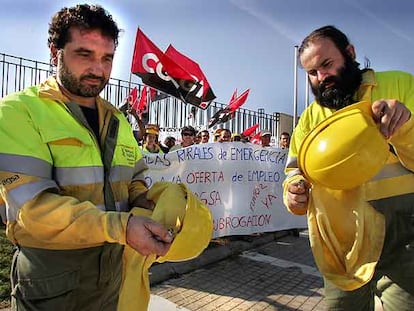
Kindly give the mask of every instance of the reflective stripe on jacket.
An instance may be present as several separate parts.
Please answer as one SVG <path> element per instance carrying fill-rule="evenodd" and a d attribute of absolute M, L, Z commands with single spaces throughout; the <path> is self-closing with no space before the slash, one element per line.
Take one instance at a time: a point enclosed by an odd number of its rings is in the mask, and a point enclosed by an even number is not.
<path fill-rule="evenodd" d="M 2 213 L 8 220 L 7 234 L 12 241 L 24 246 L 54 249 L 74 249 L 100 245 L 106 242 L 117 242 L 125 245 L 125 230 L 131 204 L 146 188 L 143 173 L 146 168 L 141 152 L 132 134 L 131 127 L 121 112 L 98 96 L 96 101 L 99 117 L 99 127 L 100 137 L 96 138 L 84 119 L 79 107 L 75 103 L 71 103 L 60 91 L 55 78 L 50 78 L 40 85 L 28 88 L 21 92 L 9 95 L 0 101 L 0 206 Z"/>

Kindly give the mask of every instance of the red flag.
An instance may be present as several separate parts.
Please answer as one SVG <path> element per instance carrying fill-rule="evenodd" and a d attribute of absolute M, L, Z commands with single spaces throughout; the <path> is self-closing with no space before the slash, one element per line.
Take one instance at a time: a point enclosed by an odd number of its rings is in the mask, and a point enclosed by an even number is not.
<path fill-rule="evenodd" d="M 258 133 L 253 136 L 250 140 L 251 143 L 261 145 L 261 139 L 260 134 L 261 136 L 261 131 L 258 132 Z"/>
<path fill-rule="evenodd" d="M 153 88 L 150 88 L 150 101 L 152 102 L 155 98 L 157 95 L 157 90 Z"/>
<path fill-rule="evenodd" d="M 243 135 L 247 137 L 250 137 L 256 130 L 259 126 L 258 122 L 257 124 L 253 125 L 253 126 L 246 129 L 242 132 Z"/>
<path fill-rule="evenodd" d="M 163 53 L 143 32 L 138 28 L 137 32 L 132 63 L 131 72 L 134 73 L 153 73 L 154 69 L 156 69 L 159 62 L 163 55 Z"/>
<path fill-rule="evenodd" d="M 139 116 L 143 115 L 141 114 L 145 112 L 146 112 L 148 105 L 148 86 L 145 86 L 142 91 L 141 94 L 140 98 L 132 108 L 136 111 Z"/>
<path fill-rule="evenodd" d="M 195 78 L 196 82 L 190 90 L 186 98 L 186 101 L 195 105 L 202 109 L 206 109 L 212 100 L 216 98 L 214 94 L 211 89 L 210 85 L 200 67 L 199 64 L 194 61 L 178 51 L 170 44 L 165 52 L 165 54 L 187 71 L 191 76 Z"/>
<path fill-rule="evenodd" d="M 132 63 L 131 72 L 141 77 L 142 81 L 149 86 L 187 102 L 186 98 L 196 82 L 195 78 L 183 68 L 162 52 L 138 27 L 136 38 Z"/>
<path fill-rule="evenodd" d="M 230 100 L 230 103 L 224 108 L 217 111 L 209 121 L 208 129 L 209 128 L 210 128 L 216 124 L 219 123 L 224 123 L 232 119 L 234 116 L 237 109 L 246 102 L 249 93 L 249 89 L 248 89 L 241 94 L 241 95 L 237 97 L 237 88 L 236 90 L 233 94 Z"/>
<path fill-rule="evenodd" d="M 245 91 L 239 96 L 235 99 L 229 103 L 228 107 L 231 111 L 235 111 L 246 102 L 247 98 L 249 94 L 250 89 L 248 89 Z"/>
<path fill-rule="evenodd" d="M 133 107 L 134 107 L 138 101 L 138 92 L 137 87 L 134 87 L 131 91 L 126 100 L 132 108 Z"/>
<path fill-rule="evenodd" d="M 237 97 L 237 87 L 232 95 L 232 97 L 230 99 L 229 103 L 230 103 L 236 99 Z"/>

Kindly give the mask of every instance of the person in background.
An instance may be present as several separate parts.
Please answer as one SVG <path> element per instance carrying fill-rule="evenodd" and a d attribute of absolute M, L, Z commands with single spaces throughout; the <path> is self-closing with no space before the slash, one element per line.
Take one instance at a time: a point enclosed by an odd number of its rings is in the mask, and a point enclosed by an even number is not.
<path fill-rule="evenodd" d="M 324 278 L 326 303 L 329 310 L 374 310 L 375 296 L 379 298 L 385 310 L 414 310 L 414 173 L 414 119 L 412 115 L 414 108 L 414 78 L 412 74 L 399 71 L 378 72 L 369 68 L 359 69 L 355 49 L 345 34 L 334 26 L 324 26 L 314 31 L 305 38 L 299 48 L 300 62 L 307 74 L 315 99 L 303 112 L 292 134 L 286 168 L 287 177 L 284 183 L 284 201 L 289 211 L 295 214 L 308 216 L 309 237 L 316 263 Z M 335 190 L 316 184 L 310 184 L 298 167 L 298 151 L 306 135 L 321 122 L 336 111 L 360 101 L 370 102 L 373 119 L 389 145 L 388 159 L 379 173 L 372 179 L 350 190 Z M 338 138 L 345 133 L 338 133 Z"/>
<path fill-rule="evenodd" d="M 260 135 L 261 145 L 263 147 L 270 147 L 271 136 L 271 132 L 268 130 L 263 130 Z"/>
<path fill-rule="evenodd" d="M 285 132 L 283 132 L 280 134 L 279 143 L 279 147 L 282 149 L 289 149 L 290 137 L 289 133 Z M 300 230 L 297 228 L 294 228 L 287 230 L 288 234 L 293 236 L 296 237 L 300 237 Z"/>
<path fill-rule="evenodd" d="M 202 130 L 200 133 L 201 139 L 200 143 L 208 143 L 209 141 L 210 135 L 208 130 Z"/>
<path fill-rule="evenodd" d="M 181 136 L 182 140 L 180 144 L 177 144 L 170 149 L 170 151 L 172 151 L 190 146 L 194 144 L 194 139 L 196 134 L 196 130 L 191 126 L 184 126 L 181 130 Z"/>
<path fill-rule="evenodd" d="M 197 132 L 194 138 L 194 144 L 199 144 L 201 141 L 201 132 Z"/>
<path fill-rule="evenodd" d="M 250 137 L 245 135 L 242 133 L 240 134 L 241 140 L 241 142 L 245 143 L 249 143 L 250 141 Z"/>
<path fill-rule="evenodd" d="M 141 144 L 143 143 L 146 130 L 145 125 L 142 119 L 134 109 L 131 109 L 133 108 L 129 106 L 128 110 L 127 108 L 127 113 L 131 115 L 132 115 L 135 120 L 137 125 L 138 125 L 138 130 L 134 130 L 134 135 L 138 143 Z"/>
<path fill-rule="evenodd" d="M 165 153 L 168 153 L 173 146 L 175 146 L 176 142 L 176 141 L 175 137 L 171 136 L 167 136 L 161 144 L 160 142 L 160 146 L 161 150 Z"/>
<path fill-rule="evenodd" d="M 56 74 L 40 84 L 10 95 L 0 100 L 0 181 L 14 180 L 0 183 L 0 209 L 7 207 L 7 237 L 17 246 L 11 268 L 11 310 L 116 310 L 123 271 L 122 257 L 124 245 L 128 245 L 143 255 L 155 254 L 161 256 L 167 253 L 173 239 L 165 227 L 146 217 L 134 216 L 129 212 L 132 207 L 152 208 L 155 203 L 146 199 L 147 189 L 143 173 L 146 168 L 141 152 L 132 134 L 130 124 L 119 110 L 99 96 L 109 80 L 114 56 L 118 41 L 119 29 L 111 15 L 100 6 L 84 4 L 71 7 L 64 7 L 53 16 L 49 26 L 48 44 L 52 63 L 56 68 Z"/>
<path fill-rule="evenodd" d="M 142 148 L 144 152 L 153 153 L 163 153 L 163 152 L 158 144 L 159 128 L 159 126 L 155 124 L 147 124 L 145 127 L 144 144 L 143 142 Z"/>
<path fill-rule="evenodd" d="M 133 117 L 135 121 L 138 128 L 139 129 L 135 129 L 135 126 L 133 126 L 133 135 L 140 146 L 142 145 L 145 133 L 145 127 L 144 123 L 140 117 L 137 113 L 131 106 L 129 102 L 127 100 L 119 109 L 124 115 L 128 119 L 129 115 Z M 130 124 L 134 123 L 130 119 Z"/>
<path fill-rule="evenodd" d="M 237 133 L 233 133 L 231 136 L 231 140 L 232 142 L 241 141 L 241 135 Z"/>
<path fill-rule="evenodd" d="M 289 133 L 285 132 L 283 132 L 280 134 L 279 143 L 279 147 L 282 149 L 288 149 L 289 147 L 290 141 L 290 137 Z"/>
<path fill-rule="evenodd" d="M 222 128 L 218 128 L 214 131 L 213 138 L 213 142 L 217 142 L 219 138 L 220 134 L 223 129 Z"/>
<path fill-rule="evenodd" d="M 231 131 L 228 129 L 222 129 L 220 132 L 220 134 L 217 140 L 217 142 L 223 143 L 224 142 L 230 142 L 231 140 Z"/>

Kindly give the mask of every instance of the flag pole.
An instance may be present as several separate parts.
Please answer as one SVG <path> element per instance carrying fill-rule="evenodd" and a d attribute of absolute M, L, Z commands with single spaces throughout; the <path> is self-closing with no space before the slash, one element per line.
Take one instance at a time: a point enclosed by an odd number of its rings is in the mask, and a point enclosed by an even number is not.
<path fill-rule="evenodd" d="M 132 76 L 132 72 L 130 72 L 129 75 L 128 87 L 127 96 L 126 98 L 128 98 L 128 97 L 131 92 L 131 84 Z M 127 115 L 127 118 L 130 124 L 133 126 L 133 121 L 132 123 L 133 119 L 130 114 L 129 112 Z M 127 108 L 131 108 L 129 106 L 129 103 L 127 103 Z"/>
<path fill-rule="evenodd" d="M 297 123 L 297 108 L 298 102 L 297 98 L 298 96 L 298 80 L 297 76 L 298 62 L 298 45 L 294 46 L 294 85 L 293 104 L 293 128 L 295 128 Z"/>
<path fill-rule="evenodd" d="M 131 83 L 132 79 L 132 72 L 130 72 L 129 74 L 128 89 L 129 93 L 131 89 L 131 85 L 132 81 Z"/>

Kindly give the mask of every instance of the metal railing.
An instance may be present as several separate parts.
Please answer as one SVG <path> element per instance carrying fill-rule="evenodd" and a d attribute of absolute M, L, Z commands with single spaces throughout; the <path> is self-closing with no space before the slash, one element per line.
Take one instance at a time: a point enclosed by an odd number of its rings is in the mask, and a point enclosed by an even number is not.
<path fill-rule="evenodd" d="M 158 124 L 160 128 L 165 130 L 172 129 L 178 129 L 185 125 L 191 125 L 198 129 L 202 129 L 207 127 L 209 119 L 220 109 L 224 108 L 227 105 L 217 102 L 212 102 L 209 107 L 205 110 L 198 109 L 194 110 L 193 106 L 185 103 L 173 97 L 169 96 L 163 99 L 155 101 L 149 104 L 148 122 Z M 55 68 L 49 63 L 37 61 L 0 53 L 0 95 L 3 97 L 10 93 L 19 91 L 25 88 L 39 83 L 55 72 Z M 234 118 L 224 124 L 219 124 L 213 128 L 223 127 L 239 133 L 245 129 L 257 123 L 260 123 L 260 129 L 269 129 L 276 137 L 281 131 L 279 123 L 280 113 L 267 114 L 262 108 L 257 111 L 241 108 L 236 111 Z M 123 105 L 131 89 L 136 86 L 140 92 L 143 85 L 128 81 L 112 78 L 103 91 L 102 96 L 118 108 Z M 193 117 L 189 117 L 192 113 Z"/>

